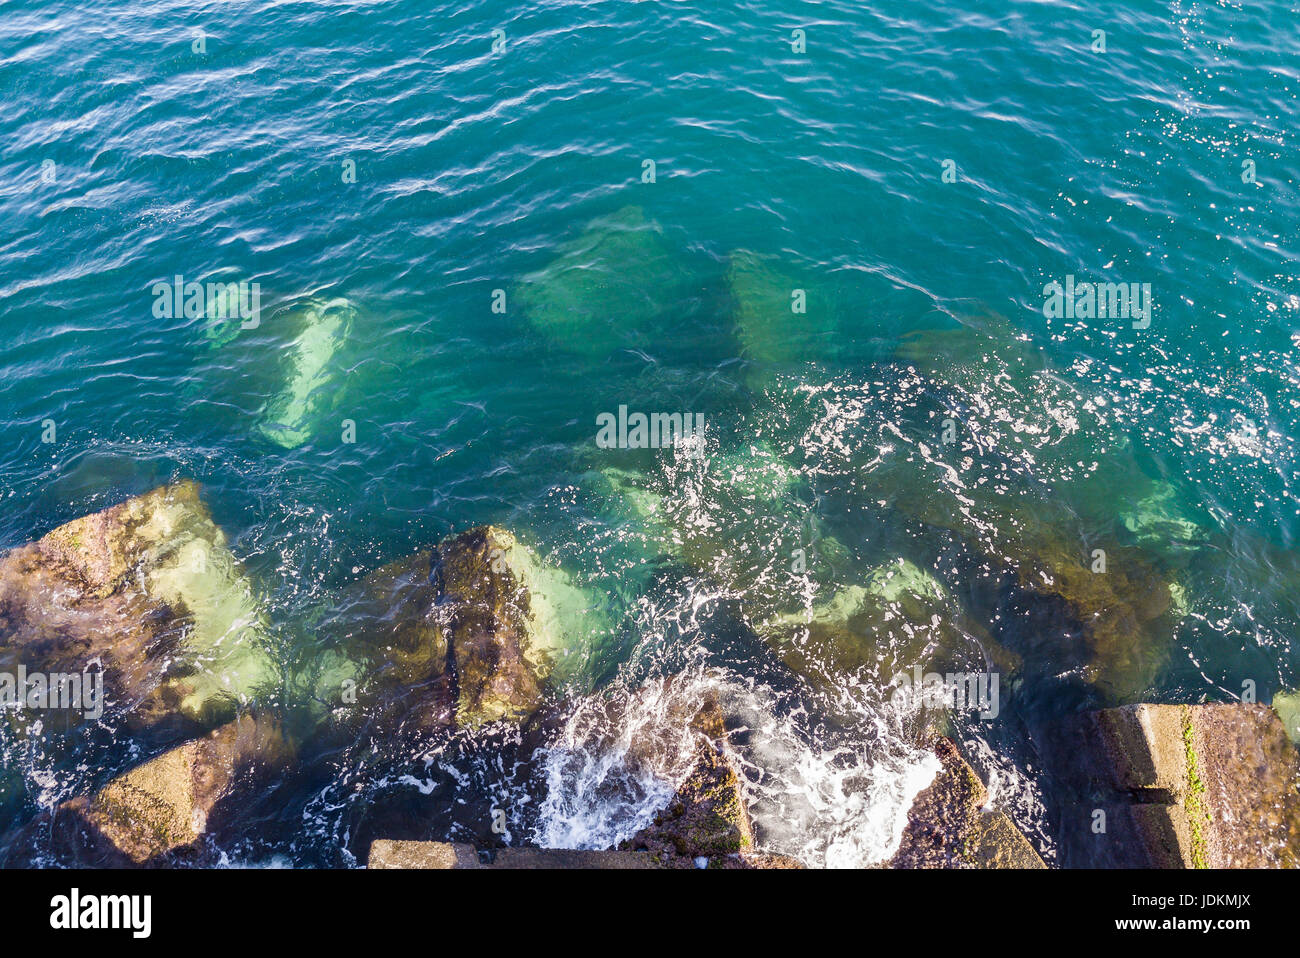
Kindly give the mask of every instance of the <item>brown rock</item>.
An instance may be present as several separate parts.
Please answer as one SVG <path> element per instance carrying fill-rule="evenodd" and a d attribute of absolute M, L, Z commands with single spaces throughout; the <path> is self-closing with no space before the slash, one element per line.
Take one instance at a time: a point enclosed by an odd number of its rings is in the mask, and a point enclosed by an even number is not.
<path fill-rule="evenodd" d="M 498 849 L 481 857 L 472 845 L 457 843 L 377 840 L 371 845 L 368 863 L 370 869 L 503 869 L 507 870 L 588 869 L 650 869 L 660 867 L 649 855 L 620 851 L 590 851 L 523 847 Z"/>
<path fill-rule="evenodd" d="M 348 591 L 324 628 L 340 637 L 338 644 L 350 666 L 335 671 L 355 677 L 358 692 L 355 713 L 370 718 L 413 716 L 420 726 L 462 725 L 473 727 L 501 720 L 522 721 L 541 705 L 542 690 L 551 669 L 551 647 L 557 640 L 555 614 L 538 590 L 540 584 L 562 588 L 563 574 L 543 569 L 537 558 L 507 531 L 485 525 L 448 538 L 433 550 L 384 566 Z"/>
<path fill-rule="evenodd" d="M 718 736 L 724 729 L 721 712 L 716 702 L 708 701 L 689 723 L 698 735 L 695 766 L 666 809 L 656 815 L 654 822 L 620 845 L 624 849 L 649 852 L 660 862 L 671 867 L 694 867 L 694 859 L 702 857 L 711 859 L 753 850 L 754 838 L 739 776 L 728 755 L 724 741 Z"/>
<path fill-rule="evenodd" d="M 451 649 L 457 687 L 457 722 L 473 726 L 506 718 L 520 720 L 536 709 L 541 700 L 539 671 L 529 627 L 529 593 L 508 560 L 515 546 L 514 538 L 492 527 L 481 527 L 453 538 L 439 545 L 433 563 L 441 587 L 435 627 Z"/>
<path fill-rule="evenodd" d="M 167 719 L 191 732 L 227 719 L 275 674 L 259 642 L 263 626 L 256 600 L 192 481 L 166 486 L 56 528 L 41 539 L 0 555 L 0 669 L 11 670 L 22 663 L 29 671 L 83 673 L 103 666 L 106 697 L 127 710 L 136 727 L 150 727 Z"/>
<path fill-rule="evenodd" d="M 269 775 L 285 768 L 294 751 L 276 721 L 245 716 L 201 738 L 187 742 L 116 778 L 94 794 L 71 800 L 58 807 L 49 825 L 55 850 L 117 866 L 164 864 L 175 855 L 195 851 L 218 813 L 238 814 L 240 797 L 255 793 Z"/>
<path fill-rule="evenodd" d="M 985 786 L 950 738 L 938 738 L 933 745 L 942 767 L 933 783 L 917 795 L 909 812 L 908 821 L 900 846 L 888 866 L 892 868 L 1025 868 L 1040 869 L 1046 867 L 1041 858 L 1010 820 L 1000 812 L 987 812 L 982 808 L 988 797 Z"/>

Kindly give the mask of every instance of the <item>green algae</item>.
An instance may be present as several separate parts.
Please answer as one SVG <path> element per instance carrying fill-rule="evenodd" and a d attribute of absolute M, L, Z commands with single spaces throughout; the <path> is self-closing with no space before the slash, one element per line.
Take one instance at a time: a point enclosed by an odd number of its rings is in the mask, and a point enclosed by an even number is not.
<path fill-rule="evenodd" d="M 1183 706 L 1182 731 L 1186 757 L 1187 779 L 1187 793 L 1184 802 L 1191 830 L 1191 857 L 1192 867 L 1198 869 L 1208 869 L 1208 862 L 1205 829 L 1212 819 L 1205 802 L 1206 786 L 1201 777 L 1199 764 L 1194 745 L 1194 732 L 1190 707 Z"/>

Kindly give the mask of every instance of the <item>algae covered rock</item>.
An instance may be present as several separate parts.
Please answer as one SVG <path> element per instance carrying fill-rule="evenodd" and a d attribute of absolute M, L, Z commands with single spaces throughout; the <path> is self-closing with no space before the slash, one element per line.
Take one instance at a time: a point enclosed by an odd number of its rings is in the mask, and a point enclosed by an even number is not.
<path fill-rule="evenodd" d="M 983 868 L 1010 868 L 1041 869 L 1046 867 L 1038 853 L 1004 813 L 983 809 L 988 794 L 983 783 L 949 738 L 935 740 L 933 747 L 942 767 L 933 782 L 915 798 L 899 848 L 888 867 L 903 869 L 927 868 L 958 869 Z"/>
<path fill-rule="evenodd" d="M 1019 668 L 1019 657 L 999 645 L 978 624 L 967 618 L 942 584 L 930 574 L 903 557 L 870 570 L 862 584 L 844 587 L 803 613 L 779 616 L 762 625 L 759 631 L 771 639 L 791 668 L 818 681 L 838 682 L 849 676 L 884 687 L 900 674 L 911 676 L 912 672 L 987 671 L 1009 674 Z"/>
<path fill-rule="evenodd" d="M 513 297 L 532 327 L 561 349 L 597 358 L 654 338 L 659 321 L 682 299 L 684 273 L 656 225 L 647 220 L 641 208 L 630 205 L 610 215 L 593 220 L 579 237 L 563 246 L 547 267 L 523 277 Z"/>
<path fill-rule="evenodd" d="M 569 651 L 578 648 L 590 623 L 591 599 L 561 571 L 547 566 L 510 532 L 493 526 L 476 528 L 443 542 L 434 553 L 434 578 L 440 592 L 434 625 L 451 651 L 457 686 L 457 721 L 471 726 L 501 719 L 519 720 L 539 706 L 543 687 Z"/>
<path fill-rule="evenodd" d="M 553 636 L 541 629 L 519 566 L 518 541 L 505 531 L 486 526 L 455 537 L 440 545 L 435 553 L 433 569 L 440 593 L 433 622 L 439 641 L 451 649 L 457 690 L 457 721 L 471 727 L 503 719 L 520 720 L 533 712 L 541 703 L 543 682 L 551 670 L 550 652 Z"/>
<path fill-rule="evenodd" d="M 248 812 L 250 800 L 267 801 L 276 780 L 292 762 L 296 750 L 274 718 L 245 715 L 199 739 L 191 740 L 113 779 L 96 793 L 67 801 L 28 828 L 25 837 L 28 854 L 44 845 L 60 859 L 111 867 L 170 864 L 179 859 L 193 860 L 202 853 L 202 840 L 239 821 Z"/>
<path fill-rule="evenodd" d="M 501 720 L 520 721 L 538 709 L 547 683 L 570 651 L 580 649 L 590 618 L 592 600 L 561 571 L 547 566 L 508 530 L 484 525 L 450 537 L 433 549 L 384 566 L 347 590 L 320 630 L 335 637 L 335 660 L 313 681 L 321 700 L 334 708 L 340 701 L 336 682 L 350 682 L 355 688 L 357 713 L 378 717 L 392 713 L 428 728 L 453 724 L 472 727 Z"/>
<path fill-rule="evenodd" d="M 278 675 L 267 653 L 268 627 L 255 594 L 191 481 L 160 488 L 59 527 L 41 539 L 0 556 L 0 663 L 49 672 L 83 672 L 102 666 L 109 700 L 129 708 L 133 720 L 146 726 L 176 715 L 207 725 L 221 721 L 276 681 Z"/>
<path fill-rule="evenodd" d="M 725 749 L 723 716 L 716 702 L 706 701 L 689 725 L 698 735 L 694 766 L 666 808 L 655 816 L 654 822 L 620 845 L 624 850 L 647 851 L 661 863 L 681 867 L 694 867 L 694 859 L 726 856 L 754 850 L 754 835 L 743 794 L 741 779 Z"/>

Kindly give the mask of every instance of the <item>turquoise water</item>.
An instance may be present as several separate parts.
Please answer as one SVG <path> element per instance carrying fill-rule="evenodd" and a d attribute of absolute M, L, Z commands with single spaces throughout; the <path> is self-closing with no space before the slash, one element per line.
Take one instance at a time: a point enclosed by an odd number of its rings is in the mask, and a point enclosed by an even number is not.
<path fill-rule="evenodd" d="M 978 626 L 1026 658 L 1001 728 L 963 730 L 1006 784 L 1002 799 L 1050 857 L 1058 843 L 1049 786 L 1023 731 L 1050 716 L 1109 699 L 1232 700 L 1252 680 L 1262 701 L 1296 685 L 1300 293 L 1300 22 L 1295 2 L 1070 4 L 644 3 L 117 3 L 103 7 L 11 0 L 0 6 L 0 426 L 0 545 L 9 547 L 170 479 L 193 478 L 271 610 L 280 660 L 302 664 L 318 650 L 310 617 L 357 575 L 481 522 L 507 526 L 597 596 L 609 633 L 593 636 L 569 678 L 568 697 L 718 658 L 752 712 L 779 698 L 753 653 L 755 612 L 794 594 L 777 572 L 819 535 L 847 547 L 848 557 L 813 565 L 806 608 L 900 556 L 931 570 Z M 871 694 L 823 703 L 841 737 L 774 707 L 750 749 L 761 833 L 779 847 L 832 865 L 878 861 L 889 830 L 871 811 L 906 803 L 918 763 L 882 747 Z M 1018 551 L 1019 510 L 1085 555 L 1114 541 L 1177 576 L 1184 603 L 1149 630 L 1163 650 L 1155 669 L 1124 672 L 1108 691 L 1070 678 L 1078 656 L 1058 649 L 971 543 Z M 439 761 L 380 753 L 334 757 L 322 785 L 283 815 L 289 836 L 253 836 L 232 857 L 351 864 L 334 850 L 365 831 L 349 783 L 443 797 Z M 456 745 L 475 797 L 521 790 L 534 798 L 516 824 L 532 840 L 596 841 L 566 796 L 562 761 L 527 783 L 492 773 L 491 749 L 534 747 L 505 733 Z M 707 463 L 596 446 L 596 416 L 619 409 L 701 413 L 708 423 Z M 154 285 L 177 277 L 259 283 L 261 324 L 245 331 L 155 313 Z M 24 781 L 10 824 L 140 757 L 116 740 L 97 764 L 46 765 L 27 748 L 6 752 Z M 1151 319 L 1045 317 L 1044 285 L 1066 279 L 1151 284 Z M 628 505 L 606 469 L 677 504 L 675 522 L 718 522 L 726 540 L 703 562 L 673 553 L 672 534 Z M 796 476 L 771 495 L 735 495 L 736 465 L 772 456 Z M 781 830 L 798 792 L 826 788 L 829 809 Z M 442 837 L 477 827 L 413 805 L 408 816 Z M 312 336 L 305 308 L 346 299 L 346 318 Z M 869 771 L 871 802 L 844 791 L 853 769 Z M 784 308 L 803 289 L 807 312 Z"/>

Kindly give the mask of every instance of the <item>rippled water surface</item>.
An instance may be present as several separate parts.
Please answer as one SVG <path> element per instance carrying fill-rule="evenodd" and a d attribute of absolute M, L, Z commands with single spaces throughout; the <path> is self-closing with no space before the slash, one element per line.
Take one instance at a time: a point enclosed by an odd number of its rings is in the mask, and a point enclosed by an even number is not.
<path fill-rule="evenodd" d="M 762 842 L 820 865 L 863 865 L 889 856 L 912 798 L 938 766 L 909 739 L 913 719 L 883 688 L 911 659 L 900 635 L 840 662 L 805 637 L 774 639 L 765 623 L 814 612 L 891 565 L 923 569 L 943 587 L 942 618 L 976 649 L 1004 646 L 1023 661 L 994 724 L 958 718 L 955 732 L 993 781 L 993 794 L 1051 859 L 1056 851 L 1049 772 L 1038 765 L 1031 729 L 1052 716 L 1107 702 L 1233 700 L 1251 680 L 1261 700 L 1297 685 L 1300 391 L 1300 8 L 1291 0 L 1256 3 L 723 3 L 111 2 L 8 0 L 0 5 L 0 546 L 10 547 L 171 479 L 193 478 L 269 609 L 274 657 L 292 671 L 319 653 L 313 623 L 359 575 L 482 522 L 506 526 L 593 597 L 594 614 L 543 727 L 348 744 L 320 758 L 319 772 L 272 824 L 225 851 L 231 863 L 353 864 L 398 821 L 410 837 L 485 838 L 486 808 L 509 807 L 512 841 L 599 848 L 631 833 L 669 795 L 689 756 L 672 703 L 715 690 L 733 716 Z M 1098 680 L 1053 611 L 1029 607 L 993 566 L 1063 549 L 1085 566 L 1106 548 L 1114 575 L 1169 584 L 1170 599 L 1134 627 L 1117 617 L 1106 638 L 1123 647 Z M 139 761 L 144 746 L 116 733 L 106 747 L 87 731 L 84 750 L 5 738 L 4 822 L 13 825 Z M 256 329 L 157 315 L 154 286 L 177 277 L 259 283 L 262 314 Z M 597 416 L 619 409 L 703 415 L 705 455 L 598 448 Z M 1044 315 L 1044 286 L 1066 280 L 1151 284 L 1151 321 Z M 628 744 L 639 734 L 666 736 L 655 766 L 628 760 Z"/>

